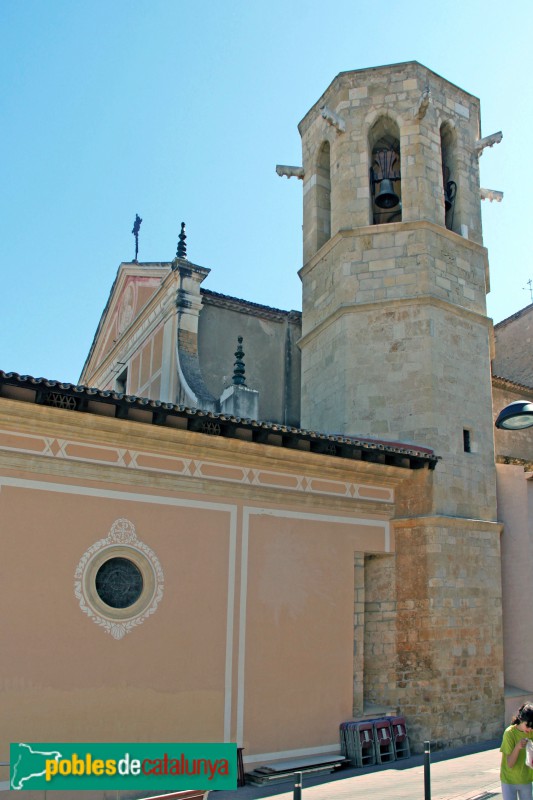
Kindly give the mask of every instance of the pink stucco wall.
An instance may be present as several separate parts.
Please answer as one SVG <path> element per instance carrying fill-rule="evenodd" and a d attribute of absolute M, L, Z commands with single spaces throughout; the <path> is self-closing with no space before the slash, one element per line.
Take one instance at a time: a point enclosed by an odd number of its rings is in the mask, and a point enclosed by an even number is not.
<path fill-rule="evenodd" d="M 525 472 L 523 466 L 500 463 L 497 467 L 497 485 L 499 518 L 505 524 L 502 539 L 502 576 L 505 677 L 506 683 L 533 693 L 533 662 L 531 658 L 531 642 L 533 635 L 533 621 L 530 598 L 533 569 L 533 485 L 531 473 Z"/>

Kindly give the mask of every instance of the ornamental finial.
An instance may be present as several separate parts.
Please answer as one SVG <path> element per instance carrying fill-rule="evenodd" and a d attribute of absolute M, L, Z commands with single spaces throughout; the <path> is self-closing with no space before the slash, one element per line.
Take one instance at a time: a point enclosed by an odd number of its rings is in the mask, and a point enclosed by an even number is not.
<path fill-rule="evenodd" d="M 237 385 L 246 386 L 245 379 L 245 366 L 243 360 L 244 352 L 242 347 L 243 337 L 239 335 L 237 349 L 235 352 L 236 361 L 234 363 L 234 371 L 232 379 L 233 385 Z"/>
<path fill-rule="evenodd" d="M 176 257 L 183 259 L 187 259 L 186 244 L 185 224 L 183 221 L 181 224 L 181 231 L 179 235 L 179 241 L 177 246 Z"/>

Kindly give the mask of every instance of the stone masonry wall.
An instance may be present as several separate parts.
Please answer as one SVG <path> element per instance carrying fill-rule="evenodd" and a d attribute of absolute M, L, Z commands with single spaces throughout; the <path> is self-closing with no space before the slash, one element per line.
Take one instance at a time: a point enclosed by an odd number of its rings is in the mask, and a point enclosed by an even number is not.
<path fill-rule="evenodd" d="M 354 555 L 354 685 L 353 716 L 357 717 L 363 715 L 364 705 L 364 658 L 365 636 L 365 554 L 357 551 Z"/>
<path fill-rule="evenodd" d="M 457 313 L 449 306 L 403 302 L 382 307 L 364 306 L 343 311 L 318 336 L 311 339 L 304 350 L 302 395 L 306 412 L 301 422 L 307 428 L 409 442 L 432 447 L 441 458 L 432 477 L 433 495 L 426 495 L 426 512 L 486 519 L 496 519 L 496 504 L 489 362 L 475 355 L 488 350 L 488 329 L 482 318 Z M 464 451 L 464 430 L 469 432 L 471 452 Z"/>
<path fill-rule="evenodd" d="M 339 306 L 368 303 L 384 303 L 407 297 L 433 297 L 476 313 L 485 314 L 487 286 L 487 254 L 485 248 L 463 240 L 441 228 L 424 222 L 407 224 L 393 223 L 389 225 L 369 226 L 355 231 L 343 232 L 322 249 L 320 258 L 314 259 L 299 272 L 303 282 L 303 322 L 302 333 L 304 337 L 330 317 Z"/>
<path fill-rule="evenodd" d="M 500 736 L 503 717 L 503 693 L 499 525 L 457 520 L 427 520 L 423 523 L 414 519 L 395 522 L 397 548 L 397 701 L 408 722 L 412 740 L 419 745 L 430 738 L 439 747 L 453 746 L 463 742 L 484 740 Z"/>
<path fill-rule="evenodd" d="M 364 560 L 365 582 L 365 602 L 364 607 L 365 617 L 364 640 L 364 703 L 375 704 L 386 703 L 396 705 L 396 610 L 397 606 L 396 597 L 395 557 L 367 555 Z"/>

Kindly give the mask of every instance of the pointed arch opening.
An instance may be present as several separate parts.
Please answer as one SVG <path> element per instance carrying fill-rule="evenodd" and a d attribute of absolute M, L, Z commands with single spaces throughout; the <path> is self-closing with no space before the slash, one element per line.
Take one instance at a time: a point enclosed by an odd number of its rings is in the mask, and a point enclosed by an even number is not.
<path fill-rule="evenodd" d="M 330 145 L 328 141 L 324 141 L 319 150 L 317 165 L 317 193 L 316 197 L 317 219 L 317 249 L 320 249 L 331 237 L 331 175 L 330 152 Z"/>
<path fill-rule="evenodd" d="M 447 122 L 443 122 L 440 128 L 441 151 L 442 163 L 443 185 L 443 198 L 445 221 L 445 226 L 450 230 L 457 232 L 459 220 L 456 212 L 457 178 L 456 133 L 452 125 Z"/>
<path fill-rule="evenodd" d="M 371 217 L 373 224 L 382 224 L 401 221 L 402 217 L 401 153 L 400 148 L 400 136 L 397 124 L 388 117 L 380 117 L 371 128 L 369 133 L 370 177 Z"/>

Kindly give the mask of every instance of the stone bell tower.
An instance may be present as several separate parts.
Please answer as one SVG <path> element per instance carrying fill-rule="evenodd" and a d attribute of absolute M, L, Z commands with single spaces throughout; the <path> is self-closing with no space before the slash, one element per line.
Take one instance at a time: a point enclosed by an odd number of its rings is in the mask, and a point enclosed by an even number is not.
<path fill-rule="evenodd" d="M 486 316 L 486 293 L 488 289 L 488 259 L 482 243 L 478 157 L 481 145 L 478 100 L 414 61 L 410 63 L 339 74 L 299 125 L 303 146 L 304 237 L 302 355 L 302 426 L 309 429 L 398 440 L 432 447 L 442 458 L 426 511 L 488 519 L 496 519 L 489 346 L 490 322 Z"/>
<path fill-rule="evenodd" d="M 480 139 L 479 100 L 416 62 L 340 73 L 299 125 L 303 149 L 302 168 L 278 167 L 278 173 L 302 178 L 304 201 L 303 228 L 304 265 L 300 272 L 303 287 L 302 376 L 301 426 L 308 429 L 411 443 L 433 448 L 441 459 L 434 472 L 413 475 L 411 486 L 397 494 L 394 559 L 387 565 L 395 620 L 386 628 L 394 641 L 394 658 L 375 663 L 365 648 L 365 696 L 369 701 L 391 703 L 411 717 L 416 735 L 447 743 L 499 735 L 503 711 L 499 541 L 496 506 L 490 364 L 491 321 L 487 318 L 488 260 L 482 241 L 478 158 L 484 147 L 502 139 L 500 134 Z M 365 592 L 371 594 L 371 571 L 365 574 Z M 474 712 L 471 707 L 477 694 L 483 698 Z"/>

